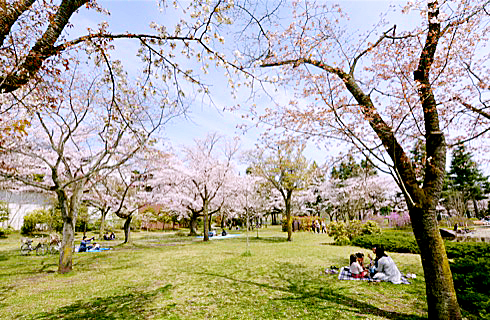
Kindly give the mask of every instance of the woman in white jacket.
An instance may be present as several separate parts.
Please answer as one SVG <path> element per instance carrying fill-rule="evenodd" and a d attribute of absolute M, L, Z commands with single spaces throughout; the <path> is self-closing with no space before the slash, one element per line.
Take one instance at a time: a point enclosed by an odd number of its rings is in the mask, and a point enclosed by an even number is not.
<path fill-rule="evenodd" d="M 392 258 L 386 255 L 383 248 L 376 248 L 376 257 L 378 261 L 378 265 L 376 269 L 376 273 L 373 279 L 383 281 L 388 281 L 397 284 L 403 283 L 401 281 L 401 274 Z"/>

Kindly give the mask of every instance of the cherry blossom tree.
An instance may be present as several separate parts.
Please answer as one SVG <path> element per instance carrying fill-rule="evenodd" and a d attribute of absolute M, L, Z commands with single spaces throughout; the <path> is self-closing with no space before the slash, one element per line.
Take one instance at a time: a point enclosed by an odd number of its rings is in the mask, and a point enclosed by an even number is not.
<path fill-rule="evenodd" d="M 412 11 L 420 13 L 422 18 L 415 20 L 411 30 L 395 25 L 388 26 L 381 21 L 366 33 L 359 35 L 359 42 L 345 34 L 345 15 L 338 6 L 318 5 L 294 1 L 292 23 L 283 30 L 268 33 L 269 56 L 261 61 L 263 67 L 280 67 L 282 76 L 295 82 L 299 99 L 292 99 L 291 105 L 268 109 L 259 120 L 314 138 L 341 137 L 386 166 L 405 195 L 415 236 L 420 248 L 425 277 L 429 319 L 462 319 L 443 242 L 439 232 L 436 216 L 436 208 L 442 189 L 446 160 L 447 141 L 454 143 L 484 136 L 488 130 L 488 118 L 475 111 L 486 111 L 488 100 L 488 52 L 481 51 L 488 43 L 488 38 L 481 35 L 488 33 L 488 1 L 443 1 L 431 0 L 411 2 L 402 9 L 406 13 Z M 418 184 L 415 168 L 407 151 L 417 137 L 424 141 L 427 158 L 422 186 Z"/>
<path fill-rule="evenodd" d="M 147 103 L 151 102 L 138 96 L 137 92 L 129 88 L 115 95 L 105 96 L 102 92 L 106 82 L 95 78 L 89 81 L 75 72 L 72 77 L 63 79 L 64 90 L 54 87 L 52 93 L 38 95 L 36 111 L 29 118 L 31 126 L 26 129 L 26 135 L 13 135 L 0 146 L 3 166 L 0 170 L 0 176 L 18 181 L 30 186 L 50 192 L 56 195 L 63 220 L 63 233 L 58 272 L 63 273 L 72 270 L 72 250 L 74 238 L 74 230 L 79 205 L 84 191 L 89 185 L 89 180 L 98 173 L 112 171 L 124 164 L 142 149 L 149 141 L 150 136 L 163 122 L 164 118 L 172 115 L 161 109 L 155 110 L 148 107 Z M 119 86 L 125 86 L 122 81 Z"/>
<path fill-rule="evenodd" d="M 207 135 L 203 140 L 196 139 L 194 146 L 188 147 L 184 147 L 183 152 L 184 152 L 183 167 L 178 168 L 180 179 L 173 192 L 174 197 L 178 197 L 181 201 L 174 201 L 181 207 L 181 211 L 184 207 L 189 213 L 191 233 L 195 232 L 195 224 L 198 217 L 202 216 L 204 221 L 204 242 L 209 240 L 209 216 L 218 212 L 224 204 L 224 198 L 223 194 L 224 190 L 234 174 L 234 167 L 232 161 L 238 149 L 237 140 L 227 141 L 215 133 Z"/>
<path fill-rule="evenodd" d="M 402 192 L 390 176 L 386 175 L 381 176 L 377 175 L 369 175 L 367 176 L 354 177 L 345 180 L 331 179 L 321 184 L 318 188 L 318 193 L 326 203 L 325 204 L 333 209 L 329 214 L 332 221 L 333 216 L 338 219 L 348 220 L 357 219 L 362 220 L 370 214 L 378 214 L 382 207 L 393 205 L 393 200 L 398 192 Z"/>

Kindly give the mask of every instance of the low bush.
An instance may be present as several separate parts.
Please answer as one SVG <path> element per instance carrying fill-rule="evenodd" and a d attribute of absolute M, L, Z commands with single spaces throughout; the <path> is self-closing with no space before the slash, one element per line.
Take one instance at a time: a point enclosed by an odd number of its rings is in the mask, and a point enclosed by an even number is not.
<path fill-rule="evenodd" d="M 404 232 L 384 232 L 379 234 L 363 235 L 356 237 L 352 239 L 351 244 L 357 246 L 368 249 L 381 246 L 387 251 L 391 252 L 408 253 L 419 253 L 419 249 L 414 237 L 412 233 Z"/>
<path fill-rule="evenodd" d="M 465 314 L 466 319 L 483 319 L 490 320 L 490 297 L 487 290 L 490 286 L 490 265 L 487 263 L 490 258 L 490 244 L 482 242 L 454 242 L 446 241 L 446 249 L 448 258 L 455 260 L 450 263 L 455 289 L 457 293 L 458 301 Z"/>
<path fill-rule="evenodd" d="M 454 242 L 446 241 L 445 245 L 447 253 L 449 259 L 464 258 L 473 258 L 475 259 L 484 256 L 490 256 L 490 243 L 478 242 Z"/>
<path fill-rule="evenodd" d="M 39 225 L 47 224 L 46 223 L 48 218 L 48 212 L 45 210 L 35 210 L 30 213 L 24 216 L 22 228 L 21 226 L 21 234 L 25 235 L 29 235 L 33 233 Z"/>
<path fill-rule="evenodd" d="M 11 234 L 14 230 L 11 226 L 6 227 L 8 228 L 1 228 L 0 226 L 0 238 L 4 238 L 8 236 L 7 235 Z"/>
<path fill-rule="evenodd" d="M 375 221 L 368 221 L 364 223 L 358 220 L 352 220 L 347 223 L 341 222 L 332 222 L 327 225 L 327 234 L 333 237 L 337 245 L 343 245 L 350 244 L 352 240 L 359 236 L 366 235 L 373 235 L 378 234 L 382 231 Z"/>
<path fill-rule="evenodd" d="M 488 289 L 490 286 L 490 279 L 488 275 L 490 274 L 490 265 L 487 263 L 490 256 L 487 251 L 487 256 L 481 255 L 479 257 L 469 256 L 462 258 L 458 258 L 450 264 L 458 300 L 460 307 L 464 310 L 464 314 L 467 319 L 483 319 L 490 320 L 490 297 L 488 294 Z"/>
<path fill-rule="evenodd" d="M 36 231 L 47 230 L 61 232 L 63 227 L 63 224 L 60 211 L 58 210 L 52 210 L 38 209 L 40 210 L 35 210 L 24 216 L 24 220 L 21 229 L 21 234 L 26 235 L 31 234 Z"/>

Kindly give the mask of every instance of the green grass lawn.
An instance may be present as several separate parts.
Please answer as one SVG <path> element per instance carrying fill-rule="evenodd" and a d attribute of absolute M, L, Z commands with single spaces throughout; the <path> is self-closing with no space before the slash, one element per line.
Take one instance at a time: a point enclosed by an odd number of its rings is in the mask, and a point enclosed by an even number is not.
<path fill-rule="evenodd" d="M 255 232 L 250 233 L 249 248 L 252 255 L 246 255 L 247 243 L 245 235 L 235 238 L 202 242 L 197 239 L 168 232 L 132 232 L 132 244 L 121 246 L 119 240 L 102 242 L 103 246 L 114 246 L 113 250 L 97 253 L 75 253 L 73 272 L 65 275 L 56 274 L 58 256 L 23 256 L 19 255 L 20 237 L 17 233 L 0 240 L 0 319 L 421 319 L 426 317 L 425 285 L 419 255 L 391 253 L 401 272 L 415 272 L 418 277 L 409 285 L 396 285 L 389 283 L 372 283 L 365 281 L 338 281 L 336 275 L 327 275 L 322 271 L 332 265 L 347 266 L 349 253 L 360 251 L 368 252 L 355 247 L 342 247 L 331 245 L 332 239 L 323 234 L 295 233 L 292 242 L 287 242 L 285 233 L 280 232 L 279 226 L 260 230 L 258 239 Z M 82 235 L 77 235 L 77 244 Z"/>

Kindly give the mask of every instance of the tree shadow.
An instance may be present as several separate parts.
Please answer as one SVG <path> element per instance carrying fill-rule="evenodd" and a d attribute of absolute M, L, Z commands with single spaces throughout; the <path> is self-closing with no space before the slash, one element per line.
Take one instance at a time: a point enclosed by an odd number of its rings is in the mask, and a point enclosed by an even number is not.
<path fill-rule="evenodd" d="M 294 295 L 283 298 L 278 298 L 281 300 L 309 306 L 309 308 L 322 310 L 323 309 L 329 308 L 320 303 L 316 304 L 314 299 L 324 300 L 346 307 L 358 310 L 354 311 L 362 315 L 376 315 L 387 319 L 408 320 L 418 320 L 427 319 L 426 317 L 398 312 L 385 310 L 363 301 L 357 300 L 354 295 L 346 295 L 342 293 L 342 289 L 325 286 L 325 282 L 311 275 L 311 270 L 307 270 L 304 266 L 287 263 L 282 263 L 277 266 L 276 276 L 286 285 L 282 286 L 272 285 L 265 283 L 261 283 L 250 280 L 242 280 L 229 275 L 225 275 L 209 272 L 200 272 L 209 276 L 220 277 L 232 281 L 246 284 L 263 288 L 281 291 L 293 294 Z"/>
<path fill-rule="evenodd" d="M 274 243 L 278 243 L 287 242 L 287 238 L 285 237 L 261 237 L 257 238 L 254 234 L 254 236 L 249 236 L 249 241 L 252 242 L 257 242 Z M 242 242 L 247 242 L 246 237 L 241 237 L 240 240 Z"/>
<path fill-rule="evenodd" d="M 1 286 L 0 287 L 0 309 L 6 306 L 6 305 L 3 301 L 7 299 L 7 297 L 15 291 L 15 286 L 13 285 L 3 285 Z"/>
<path fill-rule="evenodd" d="M 70 305 L 59 308 L 51 312 L 43 312 L 28 319 L 41 319 L 45 320 L 56 319 L 63 319 L 67 320 L 74 319 L 95 319 L 99 320 L 126 319 L 147 319 L 147 304 L 153 301 L 158 294 L 168 294 L 173 285 L 168 284 L 163 287 L 148 292 L 137 290 L 122 295 L 94 298 L 89 301 L 79 300 Z"/>

